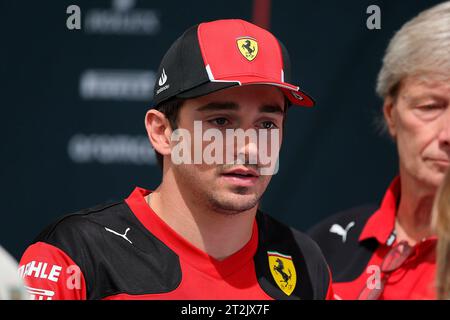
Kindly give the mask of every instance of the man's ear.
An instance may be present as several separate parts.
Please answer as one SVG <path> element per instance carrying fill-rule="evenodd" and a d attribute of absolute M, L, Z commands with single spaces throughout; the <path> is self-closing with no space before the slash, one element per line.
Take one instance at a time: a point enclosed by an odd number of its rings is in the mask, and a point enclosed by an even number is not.
<path fill-rule="evenodd" d="M 171 138 L 172 130 L 168 120 L 163 113 L 155 109 L 151 109 L 146 113 L 145 120 L 145 125 L 149 139 L 154 149 L 163 156 L 171 154 Z"/>
<path fill-rule="evenodd" d="M 396 109 L 394 106 L 394 101 L 393 97 L 389 96 L 387 96 L 384 100 L 383 111 L 384 117 L 387 127 L 388 130 L 392 138 L 395 140 L 397 131 L 397 114 Z"/>

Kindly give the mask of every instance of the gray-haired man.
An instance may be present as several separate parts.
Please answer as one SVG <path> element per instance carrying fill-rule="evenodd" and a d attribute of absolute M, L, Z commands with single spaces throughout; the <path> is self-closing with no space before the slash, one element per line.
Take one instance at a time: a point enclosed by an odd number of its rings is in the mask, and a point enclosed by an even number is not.
<path fill-rule="evenodd" d="M 450 164 L 450 2 L 447 1 L 423 12 L 403 26 L 392 39 L 386 52 L 378 79 L 377 92 L 384 100 L 383 111 L 386 129 L 396 144 L 399 158 L 399 176 L 393 179 L 379 207 L 367 206 L 355 208 L 331 217 L 314 228 L 310 233 L 321 247 L 332 270 L 334 281 L 333 287 L 336 299 L 432 299 L 436 298 L 435 281 L 435 251 L 436 239 L 430 226 L 431 211 L 434 196 Z"/>

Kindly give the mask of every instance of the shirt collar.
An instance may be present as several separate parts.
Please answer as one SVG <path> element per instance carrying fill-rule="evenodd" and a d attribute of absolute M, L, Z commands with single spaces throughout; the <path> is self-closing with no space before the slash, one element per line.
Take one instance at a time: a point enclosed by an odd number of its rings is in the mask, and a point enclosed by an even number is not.
<path fill-rule="evenodd" d="M 378 242 L 389 246 L 393 244 L 395 239 L 391 237 L 394 234 L 397 209 L 400 200 L 401 190 L 400 175 L 394 178 L 385 194 L 380 207 L 368 220 L 359 238 L 359 242 L 371 238 L 376 238 Z M 423 239 L 421 243 L 427 242 L 428 240 L 433 243 L 437 241 L 437 236 L 430 236 L 429 238 Z"/>
<path fill-rule="evenodd" d="M 395 229 L 395 220 L 398 201 L 399 201 L 401 192 L 400 187 L 400 178 L 398 175 L 391 183 L 384 196 L 379 208 L 368 220 L 359 238 L 359 242 L 369 238 L 376 238 L 379 243 L 386 244 Z"/>
<path fill-rule="evenodd" d="M 225 259 L 220 261 L 210 256 L 205 252 L 194 246 L 180 235 L 161 219 L 151 208 L 146 201 L 144 197 L 151 193 L 152 191 L 137 187 L 135 189 L 125 201 L 133 213 L 146 229 L 169 247 L 179 256 L 199 270 L 214 277 L 222 278 L 231 274 L 241 269 L 252 258 L 256 252 L 258 241 L 258 227 L 255 219 L 251 238 L 244 247 Z"/>

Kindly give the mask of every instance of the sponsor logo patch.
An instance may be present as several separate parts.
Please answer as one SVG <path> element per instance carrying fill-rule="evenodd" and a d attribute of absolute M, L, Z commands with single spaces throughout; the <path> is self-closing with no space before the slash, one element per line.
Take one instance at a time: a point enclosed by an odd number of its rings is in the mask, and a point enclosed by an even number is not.
<path fill-rule="evenodd" d="M 297 278 L 295 267 L 292 260 L 292 257 L 275 251 L 267 251 L 268 255 L 270 270 L 273 277 L 279 288 L 288 296 L 292 293 L 296 286 Z"/>
<path fill-rule="evenodd" d="M 258 53 L 258 44 L 256 40 L 252 38 L 248 37 L 245 37 L 237 39 L 237 45 L 240 53 L 249 61 L 251 61 L 255 59 Z"/>

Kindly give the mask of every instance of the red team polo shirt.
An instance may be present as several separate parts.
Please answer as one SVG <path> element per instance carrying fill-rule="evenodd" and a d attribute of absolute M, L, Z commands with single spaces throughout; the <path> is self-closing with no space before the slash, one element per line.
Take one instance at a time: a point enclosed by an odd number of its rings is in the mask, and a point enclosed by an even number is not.
<path fill-rule="evenodd" d="M 336 299 L 358 299 L 362 290 L 368 283 L 373 285 L 382 262 L 389 250 L 398 243 L 393 232 L 395 225 L 395 219 L 400 196 L 400 180 L 398 176 L 390 185 L 379 208 L 374 208 L 370 206 L 358 207 L 333 216 L 312 229 L 310 234 L 321 248 L 330 266 L 333 276 L 333 287 Z M 397 269 L 390 274 L 379 299 L 436 299 L 435 285 L 436 255 L 435 249 L 437 240 L 435 236 L 424 240 L 415 245 L 412 253 L 406 261 Z"/>
<path fill-rule="evenodd" d="M 151 192 L 137 187 L 126 200 L 117 203 L 99 206 L 66 216 L 43 231 L 22 256 L 19 271 L 26 282 L 30 293 L 34 299 L 245 299 L 328 299 L 332 297 L 331 278 L 327 265 L 317 245 L 307 236 L 278 222 L 269 216 L 258 211 L 254 224 L 251 238 L 243 248 L 226 259 L 219 261 L 195 247 L 174 231 L 149 207 L 144 197 Z"/>

